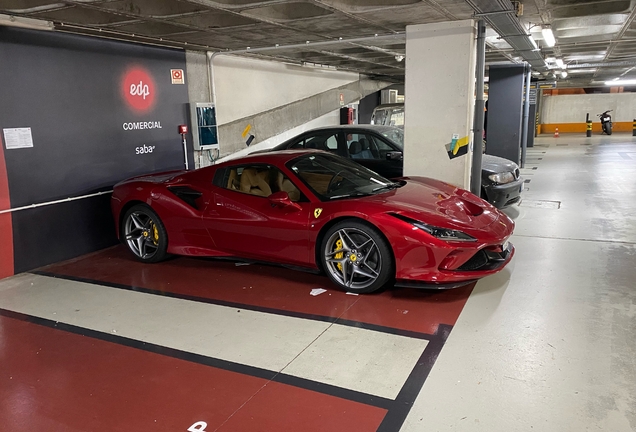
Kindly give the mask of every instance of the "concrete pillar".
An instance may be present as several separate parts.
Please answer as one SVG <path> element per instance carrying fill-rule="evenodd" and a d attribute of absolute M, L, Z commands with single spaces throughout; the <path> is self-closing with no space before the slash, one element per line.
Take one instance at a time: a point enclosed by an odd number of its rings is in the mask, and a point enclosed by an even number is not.
<path fill-rule="evenodd" d="M 476 25 L 474 20 L 406 26 L 405 129 L 404 172 L 408 176 L 424 176 L 439 179 L 467 189 L 470 187 L 470 175 L 472 152 L 472 139 L 471 132 L 475 99 Z M 452 145 L 460 149 L 451 160 L 447 149 Z"/>
<path fill-rule="evenodd" d="M 522 131 L 524 86 L 525 78 L 525 65 L 512 64 L 508 65 L 491 65 L 489 71 L 488 123 L 487 138 L 487 154 L 502 157 L 520 164 L 521 154 L 521 139 Z"/>
<path fill-rule="evenodd" d="M 188 96 L 190 104 L 202 102 L 211 102 L 211 94 L 208 63 L 206 53 L 195 51 L 186 51 L 186 78 L 185 82 L 188 88 Z M 193 154 L 193 159 L 189 160 L 189 167 L 200 168 L 209 164 L 209 160 L 202 151 L 197 151 L 192 149 L 193 143 L 193 137 L 191 129 L 187 139 L 187 146 Z M 189 111 L 189 106 L 183 108 Z M 195 127 L 191 123 L 190 128 Z"/>

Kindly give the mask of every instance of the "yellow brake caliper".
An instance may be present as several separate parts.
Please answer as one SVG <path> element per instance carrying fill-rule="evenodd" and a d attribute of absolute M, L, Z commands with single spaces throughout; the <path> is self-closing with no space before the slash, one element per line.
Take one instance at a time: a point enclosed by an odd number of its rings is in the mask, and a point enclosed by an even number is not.
<path fill-rule="evenodd" d="M 338 239 L 335 244 L 335 250 L 339 250 L 342 249 L 343 245 L 342 240 Z M 333 256 L 336 259 L 342 259 L 344 256 L 344 252 L 339 252 Z M 337 263 L 338 270 L 339 269 L 342 273 L 343 269 L 343 268 L 341 263 Z"/>
<path fill-rule="evenodd" d="M 153 222 L 152 224 L 153 242 L 156 245 L 158 245 L 159 239 L 159 235 L 158 230 L 155 224 Z"/>

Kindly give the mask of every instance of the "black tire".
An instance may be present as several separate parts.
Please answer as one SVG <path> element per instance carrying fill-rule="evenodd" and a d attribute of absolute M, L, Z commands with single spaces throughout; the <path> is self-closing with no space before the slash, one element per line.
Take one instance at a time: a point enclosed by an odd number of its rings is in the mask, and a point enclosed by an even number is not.
<path fill-rule="evenodd" d="M 357 293 L 368 293 L 376 291 L 384 287 L 395 275 L 395 267 L 390 246 L 383 236 L 375 227 L 356 219 L 348 219 L 334 225 L 326 232 L 320 245 L 318 253 L 323 268 L 328 277 L 342 290 Z"/>
<path fill-rule="evenodd" d="M 122 242 L 139 261 L 147 263 L 154 263 L 162 261 L 168 257 L 167 251 L 168 239 L 167 233 L 164 226 L 159 217 L 150 207 L 144 204 L 140 204 L 132 207 L 124 214 L 120 228 L 120 238 Z"/>
<path fill-rule="evenodd" d="M 604 133 L 608 134 L 606 135 L 611 135 L 612 133 L 612 128 L 610 124 L 608 123 L 603 123 L 602 128 Z"/>

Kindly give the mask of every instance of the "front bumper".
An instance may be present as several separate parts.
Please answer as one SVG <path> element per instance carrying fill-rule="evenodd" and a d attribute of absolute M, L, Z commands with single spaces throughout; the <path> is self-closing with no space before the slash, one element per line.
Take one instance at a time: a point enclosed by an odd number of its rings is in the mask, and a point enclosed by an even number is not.
<path fill-rule="evenodd" d="M 503 250 L 500 242 L 498 247 L 496 244 L 485 245 L 475 248 L 440 249 L 436 248 L 414 248 L 399 261 L 396 276 L 396 286 L 406 286 L 415 287 L 420 286 L 424 288 L 439 289 L 455 288 L 496 273 L 503 269 L 510 261 L 514 255 L 515 247 L 509 242 Z"/>
<path fill-rule="evenodd" d="M 484 185 L 484 189 L 487 197 L 487 201 L 497 208 L 505 208 L 517 202 L 521 199 L 521 193 L 523 189 L 524 180 L 520 177 L 518 179 L 510 183 L 499 185 L 492 184 L 490 185 Z"/>

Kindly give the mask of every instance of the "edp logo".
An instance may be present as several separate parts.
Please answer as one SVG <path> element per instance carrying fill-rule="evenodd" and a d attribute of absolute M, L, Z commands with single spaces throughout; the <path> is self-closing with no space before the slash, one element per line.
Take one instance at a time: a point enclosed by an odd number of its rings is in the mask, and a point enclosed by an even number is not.
<path fill-rule="evenodd" d="M 146 113 L 152 110 L 155 104 L 157 96 L 155 82 L 150 72 L 145 68 L 141 66 L 132 66 L 126 70 L 121 79 L 120 90 L 123 98 L 125 102 L 131 110 L 137 113 Z"/>
<path fill-rule="evenodd" d="M 150 95 L 150 93 L 149 86 L 141 81 L 140 80 L 138 84 L 131 84 L 130 87 L 130 95 L 137 96 L 142 96 L 144 100 Z"/>

